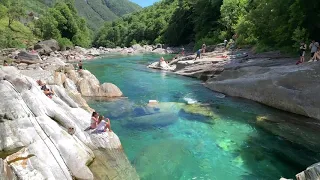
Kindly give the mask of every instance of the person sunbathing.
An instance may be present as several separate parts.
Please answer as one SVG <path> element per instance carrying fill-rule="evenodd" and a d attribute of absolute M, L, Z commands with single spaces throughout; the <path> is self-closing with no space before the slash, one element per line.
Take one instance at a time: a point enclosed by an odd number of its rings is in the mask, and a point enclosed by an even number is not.
<path fill-rule="evenodd" d="M 54 94 L 54 92 L 47 88 L 44 90 L 44 94 L 51 99 Z"/>

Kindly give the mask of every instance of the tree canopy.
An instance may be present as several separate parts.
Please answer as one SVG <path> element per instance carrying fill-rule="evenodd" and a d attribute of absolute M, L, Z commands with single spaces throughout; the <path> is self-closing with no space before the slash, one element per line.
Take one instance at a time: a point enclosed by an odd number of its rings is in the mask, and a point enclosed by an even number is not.
<path fill-rule="evenodd" d="M 44 39 L 50 39 L 52 38 L 62 42 L 66 42 L 66 39 L 70 41 L 75 45 L 85 47 L 89 47 L 91 44 L 91 35 L 86 23 L 85 19 L 82 18 L 77 15 L 77 12 L 72 2 L 64 3 L 60 2 L 55 4 L 53 8 L 48 9 L 48 10 L 40 19 L 35 22 L 35 33 Z"/>
<path fill-rule="evenodd" d="M 94 45 L 99 46 L 128 46 L 134 43 L 148 44 L 163 43 L 171 45 L 178 45 L 196 42 L 196 47 L 204 42 L 208 44 L 212 44 L 221 42 L 225 39 L 230 39 L 235 33 L 237 36 L 237 42 L 238 46 L 255 45 L 261 47 L 266 47 L 286 49 L 291 49 L 301 42 L 313 39 L 320 40 L 320 34 L 316 32 L 320 29 L 319 19 L 320 11 L 320 1 L 316 0 L 311 0 L 307 2 L 299 0 L 216 0 L 164 0 L 152 6 L 110 23 L 106 23 L 95 38 Z"/>

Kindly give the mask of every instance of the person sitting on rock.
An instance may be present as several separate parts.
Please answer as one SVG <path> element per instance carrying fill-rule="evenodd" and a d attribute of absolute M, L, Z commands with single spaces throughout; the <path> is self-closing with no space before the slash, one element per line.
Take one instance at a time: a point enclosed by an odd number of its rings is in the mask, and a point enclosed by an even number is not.
<path fill-rule="evenodd" d="M 98 123 L 99 114 L 97 112 L 93 112 L 92 114 L 91 121 L 90 129 L 95 129 L 97 127 Z"/>
<path fill-rule="evenodd" d="M 313 56 L 309 62 L 318 61 L 320 60 L 320 46 L 316 52 L 315 52 Z"/>
<path fill-rule="evenodd" d="M 111 131 L 112 133 L 110 119 L 108 118 L 103 117 L 105 116 L 99 116 L 99 119 L 98 124 L 96 128 L 97 131 L 102 132 L 106 132 L 107 130 L 108 129 L 110 133 Z"/>
<path fill-rule="evenodd" d="M 52 99 L 52 97 L 54 94 L 55 93 L 48 88 L 47 87 L 44 91 L 44 94 L 51 99 Z"/>
<path fill-rule="evenodd" d="M 100 115 L 96 112 L 93 112 L 92 115 L 91 120 L 91 124 L 90 129 L 95 129 L 94 133 L 95 132 L 106 132 L 107 127 L 111 133 L 112 132 L 111 127 L 110 120 L 108 118 L 106 119 L 108 122 L 105 121 L 103 116 L 98 116 Z"/>
<path fill-rule="evenodd" d="M 195 60 L 197 60 L 198 56 L 200 60 L 201 58 L 201 53 L 202 49 L 199 49 L 197 52 L 197 54 Z"/>

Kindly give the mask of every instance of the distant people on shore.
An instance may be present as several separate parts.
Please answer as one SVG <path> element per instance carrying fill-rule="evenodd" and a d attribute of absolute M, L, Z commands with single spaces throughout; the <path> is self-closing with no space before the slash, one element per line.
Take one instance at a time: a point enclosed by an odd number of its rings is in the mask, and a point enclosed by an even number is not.
<path fill-rule="evenodd" d="M 203 43 L 202 48 L 202 53 L 205 53 L 206 51 L 206 45 L 207 44 Z"/>
<path fill-rule="evenodd" d="M 197 60 L 197 58 L 201 59 L 201 53 L 202 49 L 200 49 L 196 52 L 196 56 L 195 60 Z"/>
<path fill-rule="evenodd" d="M 303 41 L 300 45 L 300 51 L 299 49 L 300 55 L 300 60 L 295 64 L 297 65 L 301 63 L 304 63 L 305 59 L 305 54 L 307 47 L 307 46 Z"/>
<path fill-rule="evenodd" d="M 311 58 L 313 58 L 315 53 L 316 53 L 319 47 L 319 43 L 314 40 L 312 40 L 311 45 L 310 43 L 309 47 L 311 50 Z"/>

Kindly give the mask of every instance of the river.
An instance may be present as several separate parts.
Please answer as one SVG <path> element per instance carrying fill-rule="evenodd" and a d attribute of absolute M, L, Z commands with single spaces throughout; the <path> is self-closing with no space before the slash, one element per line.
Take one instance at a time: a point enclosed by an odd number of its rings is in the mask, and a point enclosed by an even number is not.
<path fill-rule="evenodd" d="M 107 101 L 91 101 L 90 106 L 100 113 L 111 119 L 113 129 L 120 138 L 125 152 L 141 178 L 147 180 L 186 180 L 190 179 L 223 180 L 247 180 L 266 179 L 275 180 L 281 177 L 294 178 L 295 174 L 302 171 L 308 166 L 320 161 L 319 152 L 320 136 L 318 131 L 304 125 L 301 125 L 295 121 L 309 121 L 309 119 L 279 111 L 254 102 L 236 98 L 228 97 L 223 98 L 221 94 L 210 91 L 203 86 L 201 81 L 164 72 L 148 69 L 146 65 L 159 59 L 160 55 L 149 55 L 124 56 L 116 55 L 84 63 L 84 67 L 92 72 L 102 82 L 110 82 L 116 84 L 122 91 L 127 98 Z M 147 106 L 148 100 L 156 100 L 161 103 L 156 107 Z M 187 106 L 186 102 L 195 104 Z"/>

